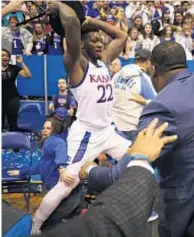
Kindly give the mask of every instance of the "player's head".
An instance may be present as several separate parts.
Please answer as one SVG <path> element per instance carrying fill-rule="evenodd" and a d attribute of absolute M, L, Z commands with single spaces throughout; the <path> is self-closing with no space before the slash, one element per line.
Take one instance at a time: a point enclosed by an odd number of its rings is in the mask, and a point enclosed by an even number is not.
<path fill-rule="evenodd" d="M 95 29 L 82 29 L 81 35 L 82 39 L 82 48 L 85 54 L 90 58 L 95 60 L 100 58 L 100 56 L 104 47 L 102 40 L 102 37 L 98 29 L 94 28 Z"/>
<path fill-rule="evenodd" d="M 151 76 L 153 75 L 153 66 L 151 62 L 151 55 L 152 55 L 150 51 L 146 49 L 140 49 L 136 51 L 135 56 L 135 64 L 139 65 L 143 70 L 145 70 L 148 75 Z"/>
<path fill-rule="evenodd" d="M 4 67 L 8 65 L 11 58 L 11 56 L 8 50 L 4 49 L 2 49 L 2 66 L 4 66 Z"/>
<path fill-rule="evenodd" d="M 111 62 L 109 68 L 111 73 L 114 74 L 118 72 L 121 68 L 121 63 L 119 59 L 120 58 L 117 58 Z"/>
<path fill-rule="evenodd" d="M 187 68 L 186 56 L 184 48 L 179 44 L 175 42 L 166 41 L 166 42 L 161 43 L 154 48 L 152 54 L 151 60 L 152 64 L 154 67 L 154 74 L 152 78 L 152 81 L 155 88 L 158 92 L 163 89 L 166 85 L 168 80 L 174 76 L 177 72 L 186 68 Z"/>
<path fill-rule="evenodd" d="M 54 134 L 58 134 L 62 133 L 63 129 L 63 126 L 61 122 L 54 118 L 48 118 L 44 124 L 43 127 L 42 132 L 41 136 L 42 134 L 41 141 L 42 139 L 42 143 L 45 139 Z"/>
<path fill-rule="evenodd" d="M 61 91 L 65 91 L 67 88 L 67 84 L 65 79 L 64 78 L 60 78 L 58 81 L 58 89 Z"/>

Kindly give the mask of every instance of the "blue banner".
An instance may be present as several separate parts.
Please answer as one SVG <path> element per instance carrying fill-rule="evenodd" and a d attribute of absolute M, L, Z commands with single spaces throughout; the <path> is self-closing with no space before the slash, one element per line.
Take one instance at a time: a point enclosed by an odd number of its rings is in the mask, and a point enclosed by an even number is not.
<path fill-rule="evenodd" d="M 28 56 L 30 57 L 24 56 L 23 58 L 25 63 L 28 67 L 30 70 L 32 74 L 32 78 L 30 79 L 26 79 L 19 76 L 17 79 L 17 87 L 19 91 L 20 95 L 25 96 L 23 95 L 34 96 L 44 96 L 44 57 L 36 56 Z"/>
<path fill-rule="evenodd" d="M 29 80 L 23 79 L 25 78 L 18 77 L 17 83 L 19 83 L 17 85 L 20 95 L 39 96 L 43 96 L 45 95 L 44 84 L 44 57 L 42 56 L 32 56 L 28 57 L 24 57 L 24 61 L 31 71 L 32 73 L 32 78 Z M 51 55 L 47 56 L 47 86 L 48 90 L 47 92 L 48 96 L 52 96 L 53 94 L 57 93 L 58 88 L 57 87 L 57 82 L 59 78 L 67 78 L 67 72 L 64 66 L 64 63 L 63 56 L 49 56 Z M 121 58 L 120 58 L 122 67 L 123 66 L 133 63 L 135 59 L 125 60 Z M 188 67 L 190 71 L 194 72 L 194 60 L 192 61 L 188 61 Z"/>

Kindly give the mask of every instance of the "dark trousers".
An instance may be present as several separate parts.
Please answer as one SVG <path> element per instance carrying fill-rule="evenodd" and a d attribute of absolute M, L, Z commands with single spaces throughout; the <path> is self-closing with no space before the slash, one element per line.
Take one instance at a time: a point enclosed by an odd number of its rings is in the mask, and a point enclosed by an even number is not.
<path fill-rule="evenodd" d="M 17 118 L 18 120 L 18 113 L 20 105 L 20 102 L 19 97 L 15 97 L 5 103 L 6 102 L 3 102 L 2 107 L 2 129 L 3 129 L 5 121 L 5 117 L 7 116 L 8 123 L 9 125 L 10 131 L 17 131 L 18 129 Z"/>

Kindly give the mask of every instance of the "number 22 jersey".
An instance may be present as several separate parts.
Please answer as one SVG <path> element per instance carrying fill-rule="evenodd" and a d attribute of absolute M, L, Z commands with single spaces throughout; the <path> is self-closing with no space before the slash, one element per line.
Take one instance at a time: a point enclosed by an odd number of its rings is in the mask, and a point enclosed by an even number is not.
<path fill-rule="evenodd" d="M 78 85 L 74 86 L 69 86 L 78 104 L 78 109 L 76 114 L 78 121 L 82 123 L 86 126 L 93 129 L 100 129 L 105 127 L 111 124 L 112 120 L 112 115 L 113 93 L 113 82 L 111 78 L 110 73 L 107 66 L 102 61 L 98 60 L 97 62 L 98 66 L 97 66 L 90 62 L 89 61 L 83 78 Z"/>

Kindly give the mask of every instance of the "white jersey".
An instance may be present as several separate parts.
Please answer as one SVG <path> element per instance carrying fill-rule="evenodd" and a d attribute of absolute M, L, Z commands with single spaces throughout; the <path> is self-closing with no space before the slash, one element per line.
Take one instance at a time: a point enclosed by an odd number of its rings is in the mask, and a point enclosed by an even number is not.
<path fill-rule="evenodd" d="M 123 67 L 119 72 L 115 74 L 113 78 L 114 84 L 114 94 L 113 115 L 114 121 L 116 125 L 120 131 L 127 131 L 136 130 L 139 120 L 141 114 L 144 106 L 134 102 L 128 100 L 132 95 L 132 93 L 136 93 L 142 95 L 146 99 L 151 100 L 155 97 L 156 93 L 154 89 L 150 78 L 146 73 L 142 71 L 140 67 L 134 64 L 132 64 Z"/>
<path fill-rule="evenodd" d="M 81 81 L 77 86 L 71 86 L 70 88 L 78 104 L 78 108 L 76 116 L 80 123 L 81 123 L 90 129 L 100 129 L 107 126 L 111 124 L 112 121 L 111 116 L 112 112 L 113 96 L 113 82 L 111 79 L 110 73 L 107 66 L 103 62 L 98 60 L 98 67 L 90 62 L 88 62 L 87 68 L 84 77 Z"/>

